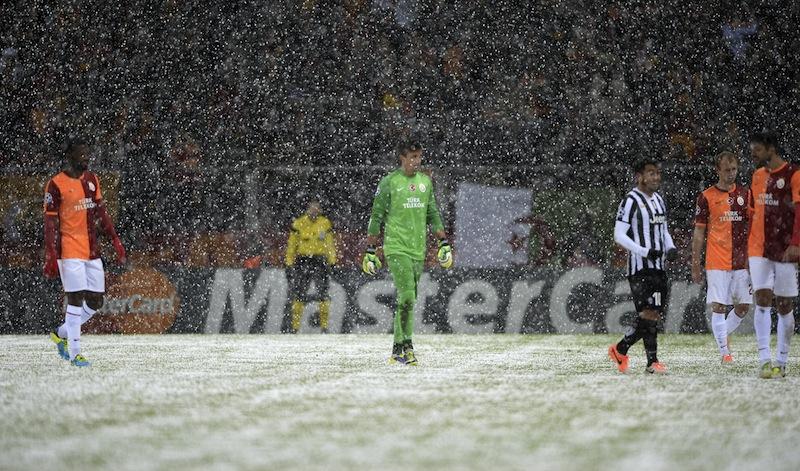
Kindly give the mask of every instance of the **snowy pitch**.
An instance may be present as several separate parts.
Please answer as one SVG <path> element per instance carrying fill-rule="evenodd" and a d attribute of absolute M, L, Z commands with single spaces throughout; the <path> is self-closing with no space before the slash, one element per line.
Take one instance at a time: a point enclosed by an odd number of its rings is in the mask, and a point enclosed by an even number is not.
<path fill-rule="evenodd" d="M 671 376 L 645 376 L 641 343 L 631 350 L 633 374 L 619 375 L 606 357 L 606 347 L 616 336 L 421 335 L 414 339 L 420 367 L 386 364 L 391 336 L 298 335 L 83 336 L 83 350 L 94 367 L 79 370 L 58 357 L 53 344 L 43 336 L 0 336 L 0 469 L 346 469 L 716 469 L 797 469 L 800 462 L 800 370 L 796 354 L 790 358 L 788 377 L 781 380 L 758 380 L 754 338 L 735 335 L 732 345 L 737 355 L 737 365 L 721 368 L 711 336 L 660 336 L 660 360 L 671 368 Z"/>

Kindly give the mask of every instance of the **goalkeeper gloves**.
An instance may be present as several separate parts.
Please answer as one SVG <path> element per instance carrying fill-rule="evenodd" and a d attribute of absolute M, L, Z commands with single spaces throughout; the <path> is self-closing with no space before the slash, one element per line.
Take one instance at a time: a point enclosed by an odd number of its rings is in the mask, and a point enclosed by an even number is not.
<path fill-rule="evenodd" d="M 451 267 L 453 264 L 452 248 L 446 239 L 440 239 L 438 245 L 437 259 L 441 267 L 446 269 Z"/>
<path fill-rule="evenodd" d="M 382 264 L 380 260 L 376 254 L 376 250 L 374 246 L 369 246 L 366 251 L 362 260 L 362 270 L 366 273 L 370 275 L 375 275 L 382 266 Z"/>

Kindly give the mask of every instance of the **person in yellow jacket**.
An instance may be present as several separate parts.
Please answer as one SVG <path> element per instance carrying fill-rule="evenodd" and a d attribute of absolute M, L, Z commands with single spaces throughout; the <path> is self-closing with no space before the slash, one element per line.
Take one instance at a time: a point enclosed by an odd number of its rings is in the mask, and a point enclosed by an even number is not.
<path fill-rule="evenodd" d="M 330 308 L 329 285 L 330 268 L 336 264 L 337 257 L 331 221 L 321 213 L 321 207 L 319 201 L 311 200 L 305 213 L 294 220 L 291 225 L 287 246 L 285 261 L 292 299 L 291 312 L 291 330 L 294 334 L 299 330 L 302 314 L 306 304 L 310 299 L 307 293 L 310 282 L 315 282 L 319 304 L 319 324 L 322 332 L 327 333 Z"/>

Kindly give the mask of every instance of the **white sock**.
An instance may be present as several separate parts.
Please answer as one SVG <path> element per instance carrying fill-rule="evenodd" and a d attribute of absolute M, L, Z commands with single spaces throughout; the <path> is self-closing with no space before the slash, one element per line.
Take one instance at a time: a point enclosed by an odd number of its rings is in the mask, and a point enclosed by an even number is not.
<path fill-rule="evenodd" d="M 68 305 L 66 311 L 65 322 L 68 335 L 68 341 L 70 357 L 70 360 L 74 360 L 77 355 L 80 354 L 80 325 L 81 316 L 83 311 L 82 307 Z"/>
<path fill-rule="evenodd" d="M 720 351 L 721 355 L 725 355 L 729 354 L 727 342 L 727 334 L 728 334 L 726 325 L 725 314 L 721 313 L 712 312 L 711 322 L 712 326 L 712 330 Z"/>
<path fill-rule="evenodd" d="M 59 326 L 57 330 L 57 336 L 63 339 L 63 338 L 67 338 L 68 335 L 67 330 L 66 321 L 65 323 Z"/>
<path fill-rule="evenodd" d="M 771 333 L 771 307 L 756 306 L 754 316 L 754 325 L 759 355 L 761 364 L 771 361 L 770 339 Z"/>
<path fill-rule="evenodd" d="M 727 316 L 726 321 L 727 332 L 729 335 L 735 331 L 739 326 L 744 318 L 738 316 L 735 311 L 735 309 L 731 309 Z"/>
<path fill-rule="evenodd" d="M 777 363 L 784 367 L 788 359 L 789 349 L 792 336 L 794 333 L 795 323 L 793 311 L 791 311 L 787 314 L 784 315 L 778 314 L 777 337 Z"/>
<path fill-rule="evenodd" d="M 90 308 L 84 300 L 82 308 L 83 311 L 81 315 L 81 325 L 85 324 L 96 312 L 96 310 Z"/>

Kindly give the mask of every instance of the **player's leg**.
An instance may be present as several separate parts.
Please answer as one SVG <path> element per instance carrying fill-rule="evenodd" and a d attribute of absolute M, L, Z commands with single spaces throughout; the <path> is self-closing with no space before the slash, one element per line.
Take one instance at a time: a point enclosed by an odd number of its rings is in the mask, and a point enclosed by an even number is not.
<path fill-rule="evenodd" d="M 772 357 L 770 347 L 771 323 L 771 312 L 773 300 L 773 290 L 775 279 L 774 262 L 762 257 L 749 257 L 750 272 L 754 294 L 754 300 L 756 305 L 754 315 L 754 326 L 759 356 L 759 373 L 762 378 L 772 378 Z"/>
<path fill-rule="evenodd" d="M 327 333 L 329 328 L 330 300 L 329 292 L 330 276 L 330 268 L 322 257 L 316 257 L 316 266 L 314 279 L 317 287 L 319 306 L 319 326 L 322 333 Z"/>
<path fill-rule="evenodd" d="M 411 303 L 411 308 L 406 320 L 404 327 L 404 338 L 403 343 L 406 362 L 412 365 L 416 365 L 417 361 L 413 345 L 413 334 L 415 319 L 414 307 L 417 299 L 417 289 L 422 272 L 424 268 L 424 261 L 411 260 L 411 267 L 413 274 L 413 300 Z"/>
<path fill-rule="evenodd" d="M 641 271 L 628 277 L 632 296 L 635 307 L 638 314 L 629 328 L 620 341 L 616 344 L 612 344 L 608 349 L 608 354 L 611 359 L 617 366 L 619 371 L 625 373 L 628 369 L 629 359 L 627 355 L 629 349 L 642 338 L 644 326 L 642 322 L 642 313 L 648 303 L 647 298 L 649 297 L 645 281 L 646 277 L 646 271 Z"/>
<path fill-rule="evenodd" d="M 414 277 L 411 259 L 409 257 L 394 255 L 386 256 L 386 261 L 394 282 L 397 294 L 397 307 L 394 318 L 394 341 L 392 358 L 397 361 L 405 363 L 406 362 L 403 344 L 406 338 L 406 327 L 413 313 L 415 293 Z"/>
<path fill-rule="evenodd" d="M 712 312 L 711 317 L 711 323 L 712 331 L 718 347 L 723 364 L 732 361 L 728 346 L 728 333 L 726 321 L 727 306 L 733 305 L 732 294 L 733 272 L 722 270 L 707 270 L 707 302 L 711 307 Z"/>
<path fill-rule="evenodd" d="M 734 305 L 726 317 L 726 327 L 728 334 L 728 347 L 732 354 L 731 340 L 730 336 L 739 326 L 747 315 L 753 302 L 753 293 L 748 270 L 743 269 L 734 271 L 733 277 L 732 296 Z"/>
<path fill-rule="evenodd" d="M 292 298 L 291 305 L 290 333 L 297 333 L 300 327 L 301 319 L 305 306 L 304 301 L 306 291 L 308 287 L 305 282 L 306 280 L 305 259 L 302 257 L 297 257 L 294 266 L 287 269 L 287 275 Z"/>
<path fill-rule="evenodd" d="M 83 311 L 84 293 L 88 286 L 86 260 L 70 259 L 59 260 L 59 272 L 67 300 L 67 305 L 64 324 L 57 330 L 56 334 L 65 334 L 64 338 L 60 335 L 57 344 L 60 355 L 65 356 L 76 366 L 88 366 L 89 364 L 81 354 L 80 334 L 81 318 Z M 66 350 L 62 339 L 66 338 Z M 51 332 L 51 339 L 55 340 Z"/>
<path fill-rule="evenodd" d="M 776 309 L 778 314 L 777 333 L 777 355 L 776 360 L 777 364 L 773 368 L 773 377 L 785 377 L 786 369 L 790 347 L 791 339 L 794 334 L 795 325 L 794 312 L 794 301 L 798 294 L 797 277 L 797 266 L 793 263 L 776 263 L 776 279 L 774 291 L 776 298 Z"/>
<path fill-rule="evenodd" d="M 103 264 L 101 259 L 95 259 L 85 263 L 87 282 L 87 289 L 84 293 L 83 312 L 81 316 L 81 325 L 85 324 L 104 304 L 105 286 L 105 277 Z"/>
<path fill-rule="evenodd" d="M 668 286 L 666 274 L 663 270 L 655 270 L 649 272 L 646 278 L 646 289 L 649 294 L 646 305 L 642 311 L 640 322 L 642 334 L 641 334 L 647 360 L 646 372 L 653 374 L 666 374 L 667 370 L 666 366 L 658 360 L 657 354 L 658 346 L 657 337 L 658 333 L 657 328 L 658 324 L 668 293 Z"/>

